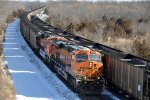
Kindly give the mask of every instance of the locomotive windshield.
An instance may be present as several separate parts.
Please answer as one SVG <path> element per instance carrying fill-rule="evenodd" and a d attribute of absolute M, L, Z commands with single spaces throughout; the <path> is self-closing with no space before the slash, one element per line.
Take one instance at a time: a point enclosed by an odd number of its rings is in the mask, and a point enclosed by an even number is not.
<path fill-rule="evenodd" d="M 84 54 L 77 54 L 76 57 L 76 59 L 78 63 L 87 61 L 88 59 L 88 55 Z"/>
<path fill-rule="evenodd" d="M 95 61 L 101 61 L 100 55 L 91 55 L 89 56 L 90 60 Z"/>
<path fill-rule="evenodd" d="M 77 60 L 88 60 L 88 55 L 84 54 L 77 54 L 76 57 Z"/>

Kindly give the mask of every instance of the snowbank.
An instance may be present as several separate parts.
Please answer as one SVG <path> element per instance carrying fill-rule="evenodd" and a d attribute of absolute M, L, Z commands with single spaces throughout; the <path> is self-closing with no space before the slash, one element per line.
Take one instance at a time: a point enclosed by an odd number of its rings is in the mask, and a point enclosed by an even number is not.
<path fill-rule="evenodd" d="M 37 57 L 26 43 L 23 38 L 20 32 L 19 24 L 19 20 L 15 20 L 13 23 L 9 24 L 6 30 L 5 40 L 4 45 L 4 54 L 6 59 L 8 63 L 9 72 L 11 73 L 14 84 L 16 91 L 16 98 L 19 100 L 78 100 L 79 98 L 78 96 L 69 89 L 66 86 L 60 79 L 58 79 L 56 75 L 48 69 L 46 65 L 42 63 L 40 59 Z"/>

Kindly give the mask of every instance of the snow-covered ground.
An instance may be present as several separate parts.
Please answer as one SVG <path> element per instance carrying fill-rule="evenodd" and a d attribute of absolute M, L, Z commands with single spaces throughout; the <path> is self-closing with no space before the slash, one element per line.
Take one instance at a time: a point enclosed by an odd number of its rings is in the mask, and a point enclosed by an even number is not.
<path fill-rule="evenodd" d="M 58 79 L 56 75 L 47 68 L 45 64 L 44 65 L 38 57 L 37 57 L 26 43 L 23 38 L 20 32 L 19 24 L 19 20 L 15 20 L 13 23 L 9 24 L 6 30 L 5 40 L 4 45 L 4 53 L 6 60 L 8 63 L 8 67 L 12 77 L 16 91 L 16 96 L 17 100 L 78 100 L 79 98 L 78 96 L 69 89 L 66 86 L 60 79 Z"/>
<path fill-rule="evenodd" d="M 11 73 L 14 84 L 16 91 L 16 96 L 17 100 L 76 100 L 85 99 L 81 97 L 71 91 L 55 74 L 56 73 L 51 72 L 47 67 L 34 53 L 27 44 L 23 38 L 20 32 L 19 24 L 19 20 L 15 20 L 13 23 L 9 24 L 6 30 L 4 46 L 4 53 L 8 66 L 10 74 Z M 118 100 L 121 98 L 119 98 L 112 93 L 107 90 L 107 88 L 104 88 L 100 95 L 101 96 L 100 99 L 114 100 Z"/>

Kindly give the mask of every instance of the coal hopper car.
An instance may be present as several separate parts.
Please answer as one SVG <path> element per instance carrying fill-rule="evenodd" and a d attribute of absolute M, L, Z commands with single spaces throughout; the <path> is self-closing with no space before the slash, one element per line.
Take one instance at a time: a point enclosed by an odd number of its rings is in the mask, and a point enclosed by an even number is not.
<path fill-rule="evenodd" d="M 104 67 L 105 65 L 105 78 L 110 86 L 117 88 L 121 90 L 126 94 L 137 99 L 142 100 L 150 100 L 150 62 L 146 60 L 129 54 L 120 53 L 118 53 L 113 54 L 105 55 L 103 59 L 105 60 Z"/>

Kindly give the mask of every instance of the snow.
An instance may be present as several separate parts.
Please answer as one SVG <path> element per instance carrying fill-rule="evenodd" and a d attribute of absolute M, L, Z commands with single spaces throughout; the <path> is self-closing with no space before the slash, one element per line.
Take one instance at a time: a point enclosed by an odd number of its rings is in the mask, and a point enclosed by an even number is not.
<path fill-rule="evenodd" d="M 113 100 L 120 100 L 120 99 L 110 92 L 108 91 L 106 87 L 105 88 L 104 90 L 103 88 L 103 92 L 102 90 L 101 95 L 106 95 L 110 96 Z"/>
<path fill-rule="evenodd" d="M 16 96 L 17 100 L 79 100 L 79 97 L 68 88 L 55 74 L 49 70 L 45 64 L 43 64 L 41 60 L 37 57 L 26 43 L 23 38 L 20 32 L 19 24 L 19 20 L 16 20 L 7 26 L 6 32 L 4 46 L 4 52 L 5 58 L 7 62 L 8 67 L 11 74 L 12 78 L 16 91 Z"/>
<path fill-rule="evenodd" d="M 16 96 L 17 100 L 80 100 L 80 97 L 76 94 L 71 91 L 57 76 L 56 74 L 50 71 L 47 67 L 34 53 L 27 44 L 23 38 L 20 32 L 19 24 L 19 20 L 15 20 L 13 23 L 9 24 L 6 30 L 4 46 L 4 53 L 6 61 L 4 62 L 8 65 L 9 71 L 11 74 L 16 91 Z M 100 99 L 107 99 L 104 97 L 109 97 L 113 100 L 119 100 L 118 96 L 114 96 L 116 95 L 108 90 L 106 86 L 106 88 L 104 88 L 100 95 L 103 97 Z"/>

